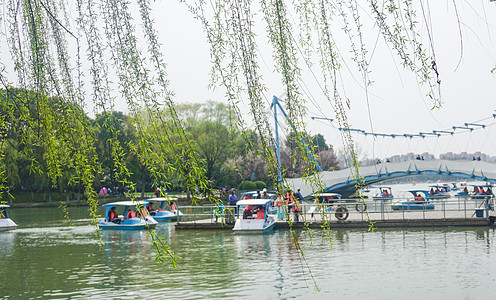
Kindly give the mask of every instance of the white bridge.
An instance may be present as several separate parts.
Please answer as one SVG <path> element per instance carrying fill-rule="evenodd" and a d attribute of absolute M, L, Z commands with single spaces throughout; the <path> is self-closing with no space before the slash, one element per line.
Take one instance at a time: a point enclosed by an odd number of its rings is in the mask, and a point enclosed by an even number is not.
<path fill-rule="evenodd" d="M 364 186 L 374 184 L 383 181 L 403 177 L 419 175 L 447 175 L 468 180 L 477 180 L 496 183 L 496 164 L 487 162 L 459 160 L 455 161 L 447 160 L 412 160 L 398 163 L 381 163 L 376 165 L 359 168 L 359 176 L 363 178 L 363 182 Z M 346 197 L 353 195 L 356 191 L 355 186 L 357 182 L 350 169 L 342 169 L 344 170 L 322 172 L 312 176 L 309 181 L 315 181 L 316 176 L 320 179 L 324 187 L 323 192 L 330 192 L 339 193 Z M 293 190 L 300 188 L 303 196 L 309 195 L 317 191 L 318 187 L 311 187 L 310 183 L 302 178 L 286 178 Z"/>

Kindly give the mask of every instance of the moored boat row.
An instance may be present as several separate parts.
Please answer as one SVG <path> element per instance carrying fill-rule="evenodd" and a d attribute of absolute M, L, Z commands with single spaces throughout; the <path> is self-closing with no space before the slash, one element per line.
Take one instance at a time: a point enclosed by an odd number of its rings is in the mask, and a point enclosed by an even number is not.
<path fill-rule="evenodd" d="M 110 203 L 102 205 L 106 208 L 104 220 L 98 224 L 100 229 L 110 229 L 135 230 L 152 229 L 156 227 L 158 221 L 171 221 L 181 214 L 174 202 L 178 199 L 171 197 L 163 197 L 159 198 L 153 198 L 140 201 L 123 201 Z M 122 215 L 118 215 L 115 210 L 118 206 L 122 211 Z M 158 207 L 154 207 L 154 203 L 159 203 Z"/>

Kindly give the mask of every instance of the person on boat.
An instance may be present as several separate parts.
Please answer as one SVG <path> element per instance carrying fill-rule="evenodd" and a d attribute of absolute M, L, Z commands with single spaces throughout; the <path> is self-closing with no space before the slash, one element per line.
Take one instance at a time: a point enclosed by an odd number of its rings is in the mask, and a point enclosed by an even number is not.
<path fill-rule="evenodd" d="M 416 202 L 423 202 L 425 200 L 420 193 L 417 193 L 414 199 Z"/>
<path fill-rule="evenodd" d="M 324 203 L 328 204 L 333 205 L 333 204 L 335 201 L 334 202 L 334 197 L 332 196 L 329 196 L 325 197 Z"/>
<path fill-rule="evenodd" d="M 468 190 L 466 186 L 465 186 L 463 190 L 463 194 L 464 193 L 468 194 Z"/>
<path fill-rule="evenodd" d="M 137 208 L 136 215 L 137 217 L 144 218 L 149 214 L 148 210 L 142 205 L 141 205 Z"/>
<path fill-rule="evenodd" d="M 256 199 L 261 199 L 262 196 L 259 190 L 258 190 L 256 195 L 255 198 Z"/>
<path fill-rule="evenodd" d="M 147 211 L 149 212 L 153 211 L 153 202 L 148 202 L 147 206 L 146 207 Z"/>
<path fill-rule="evenodd" d="M 388 189 L 384 189 L 382 193 L 384 197 L 388 197 L 389 195 L 388 191 L 386 190 Z"/>
<path fill-rule="evenodd" d="M 265 187 L 263 190 L 263 194 L 261 195 L 261 199 L 270 199 L 270 197 L 267 192 L 267 190 Z"/>
<path fill-rule="evenodd" d="M 492 191 L 490 187 L 487 187 L 486 194 L 487 195 L 492 195 Z"/>
<path fill-rule="evenodd" d="M 265 210 L 263 206 L 259 206 L 256 214 L 256 219 L 264 219 L 265 217 Z"/>
<path fill-rule="evenodd" d="M 127 219 L 135 218 L 136 217 L 136 213 L 131 209 L 130 208 L 127 214 Z"/>
<path fill-rule="evenodd" d="M 479 194 L 479 189 L 480 188 L 476 187 L 474 189 L 474 194 Z"/>
<path fill-rule="evenodd" d="M 436 193 L 432 187 L 430 190 L 430 194 L 433 195 Z"/>
<path fill-rule="evenodd" d="M 120 220 L 116 211 L 115 212 L 115 207 L 112 207 L 109 212 L 108 215 L 108 221 L 119 224 L 121 220 Z"/>
<path fill-rule="evenodd" d="M 172 201 L 170 201 L 169 204 L 171 211 L 175 211 L 176 210 L 176 206 L 174 202 Z"/>
<path fill-rule="evenodd" d="M 243 212 L 243 219 L 252 219 L 252 213 L 253 215 L 252 207 L 253 206 L 250 205 L 246 206 L 246 207 Z"/>

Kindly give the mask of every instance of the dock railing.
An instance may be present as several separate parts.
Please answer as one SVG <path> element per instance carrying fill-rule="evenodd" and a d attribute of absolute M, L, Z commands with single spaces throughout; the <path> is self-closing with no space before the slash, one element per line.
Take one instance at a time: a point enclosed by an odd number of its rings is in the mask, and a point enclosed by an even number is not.
<path fill-rule="evenodd" d="M 285 207 L 281 210 L 285 213 L 277 215 L 277 207 L 273 207 L 269 212 L 274 218 L 280 217 L 281 221 L 285 220 L 287 213 L 293 221 L 303 222 L 344 221 L 356 221 L 417 220 L 429 220 L 487 218 L 494 209 L 494 198 L 481 199 L 463 198 L 434 199 L 422 204 L 417 204 L 414 208 L 394 210 L 392 204 L 414 200 L 410 198 L 396 198 L 392 200 L 377 200 L 367 199 L 363 201 L 359 199 L 342 199 L 333 203 L 318 204 L 312 203 L 302 203 L 300 212 L 294 212 L 292 207 Z M 202 206 L 183 206 L 179 208 L 182 213 L 178 218 L 177 222 L 210 223 L 215 223 L 232 225 L 235 221 L 236 215 L 236 207 L 228 205 L 221 207 L 214 205 L 204 205 Z"/>

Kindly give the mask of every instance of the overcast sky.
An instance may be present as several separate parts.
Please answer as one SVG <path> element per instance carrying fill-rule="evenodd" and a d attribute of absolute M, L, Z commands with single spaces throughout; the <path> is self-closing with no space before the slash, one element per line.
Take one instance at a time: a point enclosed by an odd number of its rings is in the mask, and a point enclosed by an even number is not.
<path fill-rule="evenodd" d="M 485 0 L 476 1 L 456 1 L 460 18 L 461 38 L 452 1 L 430 1 L 428 18 L 432 24 L 430 28 L 441 82 L 442 108 L 431 110 L 433 102 L 425 97 L 426 89 L 418 87 L 416 76 L 404 70 L 394 52 L 387 47 L 382 37 L 377 38 L 377 28 L 368 25 L 364 31 L 369 56 L 372 85 L 369 89 L 368 101 L 354 64 L 350 61 L 343 61 L 342 77 L 351 106 L 348 115 L 350 127 L 381 133 L 406 133 L 431 132 L 478 121 L 491 117 L 495 113 L 496 75 L 489 72 L 496 64 L 496 5 Z M 210 55 L 201 24 L 189 13 L 185 5 L 178 1 L 160 0 L 153 3 L 153 13 L 167 64 L 171 89 L 176 93 L 176 102 L 199 102 L 209 100 L 225 102 L 223 89 L 209 90 Z M 496 155 L 496 132 L 492 125 L 484 129 L 443 137 L 428 137 L 424 139 L 386 138 L 355 135 L 355 140 L 362 153 L 368 156 L 382 157 L 409 152 L 419 153 L 428 152 L 438 154 L 443 152 L 482 151 L 492 155 Z M 333 110 L 318 85 L 322 83 L 318 63 L 310 70 L 301 63 L 304 86 L 307 90 L 303 95 L 308 101 L 307 129 L 313 134 L 320 133 L 337 149 L 342 148 L 337 126 L 325 121 L 311 121 L 312 116 L 335 118 Z M 270 100 L 273 95 L 282 96 L 284 91 L 279 75 L 274 69 L 271 50 L 264 39 L 264 23 L 258 23 L 261 59 L 260 69 L 267 88 L 266 99 Z M 0 49 L 4 64 L 8 67 L 6 46 L 2 45 Z M 363 10 L 362 22 L 371 25 L 370 16 Z M 118 100 L 117 109 L 126 111 L 124 100 Z M 426 27 L 422 26 L 424 44 L 428 42 Z M 495 123 L 492 118 L 479 123 L 489 125 Z M 242 109 L 248 115 L 247 102 Z M 340 48 L 346 57 L 348 49 Z M 335 32 L 339 32 L 338 21 Z M 262 22 L 260 14 L 256 17 Z"/>
<path fill-rule="evenodd" d="M 432 110 L 432 102 L 425 97 L 426 91 L 419 89 L 415 75 L 404 70 L 394 52 L 386 47 L 382 37 L 378 38 L 377 47 L 370 61 L 371 77 L 374 83 L 369 90 L 370 117 L 374 131 L 382 133 L 415 133 L 446 129 L 486 119 L 495 113 L 496 75 L 489 72 L 496 64 L 496 5 L 483 0 L 476 3 L 456 2 L 460 20 L 460 32 L 452 1 L 429 1 L 432 36 L 441 84 L 443 108 Z M 158 1 L 156 5 L 161 17 L 157 19 L 168 63 L 171 82 L 179 101 L 201 101 L 209 99 L 222 101 L 223 91 L 214 92 L 207 90 L 210 57 L 202 30 L 183 5 L 174 1 Z M 443 152 L 482 151 L 496 156 L 496 141 L 490 141 L 489 137 L 496 137 L 493 125 L 481 130 L 471 131 L 459 130 L 455 132 L 468 132 L 442 137 L 428 137 L 424 139 L 386 138 L 374 138 L 356 135 L 356 144 L 367 154 L 382 157 L 408 151 L 421 153 L 425 151 L 438 154 Z M 334 119 L 334 112 L 309 70 L 302 65 L 305 85 L 311 90 L 311 97 L 318 103 L 319 107 L 308 101 L 308 131 L 323 134 L 329 143 L 340 146 L 340 139 L 337 130 L 331 126 L 330 122 L 311 120 L 310 116 L 324 116 Z M 346 61 L 342 73 L 346 86 L 346 96 L 352 101 L 348 115 L 351 127 L 371 131 L 365 92 L 356 72 L 352 76 L 348 69 L 356 69 L 352 62 Z M 268 90 L 266 97 L 270 100 L 273 95 L 280 96 L 283 92 L 278 75 L 274 70 L 270 49 L 265 49 L 261 66 Z M 377 37 L 377 29 L 364 32 L 371 52 Z M 492 118 L 479 123 L 488 125 L 495 123 Z M 370 22 L 370 18 L 365 12 L 362 18 L 363 22 Z M 313 73 L 320 73 L 317 65 L 312 68 Z M 422 31 L 425 39 L 427 31 L 424 26 Z"/>

